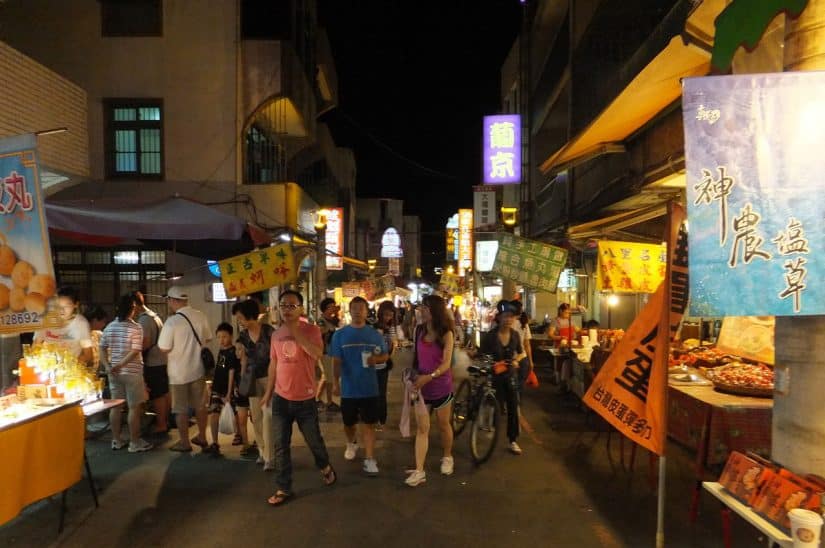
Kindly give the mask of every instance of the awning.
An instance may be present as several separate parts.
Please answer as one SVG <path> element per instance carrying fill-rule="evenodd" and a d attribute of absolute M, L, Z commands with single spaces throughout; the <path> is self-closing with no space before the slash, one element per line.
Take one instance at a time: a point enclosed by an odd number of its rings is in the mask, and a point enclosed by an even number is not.
<path fill-rule="evenodd" d="M 588 222 L 572 226 L 568 230 L 568 238 L 571 240 L 583 240 L 602 237 L 620 232 L 625 229 L 657 218 L 667 214 L 667 204 L 663 203 L 652 207 L 624 212 Z"/>
<path fill-rule="evenodd" d="M 621 142 L 681 96 L 681 78 L 705 75 L 710 71 L 710 60 L 708 54 L 698 49 L 684 44 L 682 38 L 677 36 L 647 65 L 590 125 L 542 164 L 540 168 L 543 173 L 556 172 L 603 153 L 622 151 Z"/>

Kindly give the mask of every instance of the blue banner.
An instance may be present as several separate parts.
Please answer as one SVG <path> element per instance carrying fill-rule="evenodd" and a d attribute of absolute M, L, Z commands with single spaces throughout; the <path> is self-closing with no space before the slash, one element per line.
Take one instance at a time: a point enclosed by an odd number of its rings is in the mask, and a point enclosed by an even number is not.
<path fill-rule="evenodd" d="M 0 140 L 0 333 L 31 331 L 42 327 L 62 324 L 55 304 L 56 284 L 43 208 L 36 151 L 36 139 L 34 135 L 24 135 Z"/>
<path fill-rule="evenodd" d="M 825 72 L 800 72 L 691 78 L 684 81 L 683 96 L 690 258 L 691 316 L 783 316 L 825 314 L 825 185 L 822 178 L 825 174 L 825 103 L 821 98 L 825 83 Z"/>

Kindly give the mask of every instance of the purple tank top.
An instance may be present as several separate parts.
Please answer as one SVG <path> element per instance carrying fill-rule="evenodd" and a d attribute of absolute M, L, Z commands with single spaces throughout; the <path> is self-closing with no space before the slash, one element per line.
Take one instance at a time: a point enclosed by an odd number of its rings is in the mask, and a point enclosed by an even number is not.
<path fill-rule="evenodd" d="M 419 337 L 416 347 L 419 373 L 428 375 L 437 369 L 441 365 L 443 354 L 443 348 L 435 342 L 431 343 L 424 340 L 423 332 Z M 446 397 L 452 392 L 452 370 L 448 371 L 435 378 L 426 384 L 421 388 L 421 392 L 425 400 L 434 400 Z"/>

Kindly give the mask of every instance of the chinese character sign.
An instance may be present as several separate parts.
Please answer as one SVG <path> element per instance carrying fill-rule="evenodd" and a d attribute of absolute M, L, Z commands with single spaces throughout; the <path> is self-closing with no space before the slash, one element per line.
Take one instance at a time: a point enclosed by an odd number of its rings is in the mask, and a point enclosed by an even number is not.
<path fill-rule="evenodd" d="M 56 286 L 49 241 L 43 209 L 36 150 L 36 139 L 34 135 L 25 135 L 0 140 L 0 333 L 15 333 L 34 330 L 44 327 L 56 327 L 62 324 L 55 302 Z"/>
<path fill-rule="evenodd" d="M 275 286 L 291 282 L 296 279 L 296 270 L 291 245 L 287 243 L 261 249 L 242 255 L 219 261 L 222 280 L 228 297 L 234 297 L 260 291 Z"/>
<path fill-rule="evenodd" d="M 664 278 L 666 269 L 666 246 L 659 244 L 643 244 L 603 240 L 598 242 L 598 266 L 597 287 L 599 291 L 653 293 Z"/>
<path fill-rule="evenodd" d="M 326 245 L 326 250 L 335 254 L 335 255 L 326 254 L 326 266 L 327 270 L 343 270 L 344 230 L 344 222 L 343 208 L 327 208 L 327 226 L 325 235 Z"/>
<path fill-rule="evenodd" d="M 821 98 L 825 74 L 816 72 L 800 72 L 695 78 L 684 80 L 683 103 L 691 255 L 691 314 L 697 316 L 761 316 L 825 314 L 825 206 L 821 178 L 825 165 L 821 147 L 825 139 L 825 110 Z"/>
<path fill-rule="evenodd" d="M 541 242 L 518 237 L 508 233 L 503 233 L 498 236 L 498 248 L 492 270 L 496 274 L 539 291 L 556 292 L 560 275 L 565 266 L 567 258 L 567 250 Z"/>
<path fill-rule="evenodd" d="M 496 195 L 495 188 L 490 186 L 476 186 L 474 189 L 474 228 L 483 228 L 495 226 L 497 221 L 496 208 Z"/>
<path fill-rule="evenodd" d="M 444 272 L 441 276 L 438 288 L 440 292 L 450 295 L 457 295 L 463 293 L 464 282 L 464 278 L 456 274 L 451 274 Z"/>
<path fill-rule="evenodd" d="M 473 253 L 473 241 L 472 237 L 473 219 L 473 209 L 459 209 L 459 216 L 458 243 L 458 269 L 459 275 L 463 275 L 465 270 L 472 267 Z"/>
<path fill-rule="evenodd" d="M 497 115 L 495 116 L 485 116 L 483 120 L 483 183 L 490 184 L 521 183 L 521 123 L 519 115 Z"/>

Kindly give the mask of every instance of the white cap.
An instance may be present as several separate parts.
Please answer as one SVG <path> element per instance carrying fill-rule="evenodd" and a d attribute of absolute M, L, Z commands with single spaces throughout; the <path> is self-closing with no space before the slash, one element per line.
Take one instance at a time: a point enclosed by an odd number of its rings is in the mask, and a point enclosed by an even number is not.
<path fill-rule="evenodd" d="M 188 294 L 181 288 L 177 286 L 171 286 L 168 290 L 165 296 L 168 298 L 171 298 L 179 300 L 188 300 L 189 298 Z"/>

